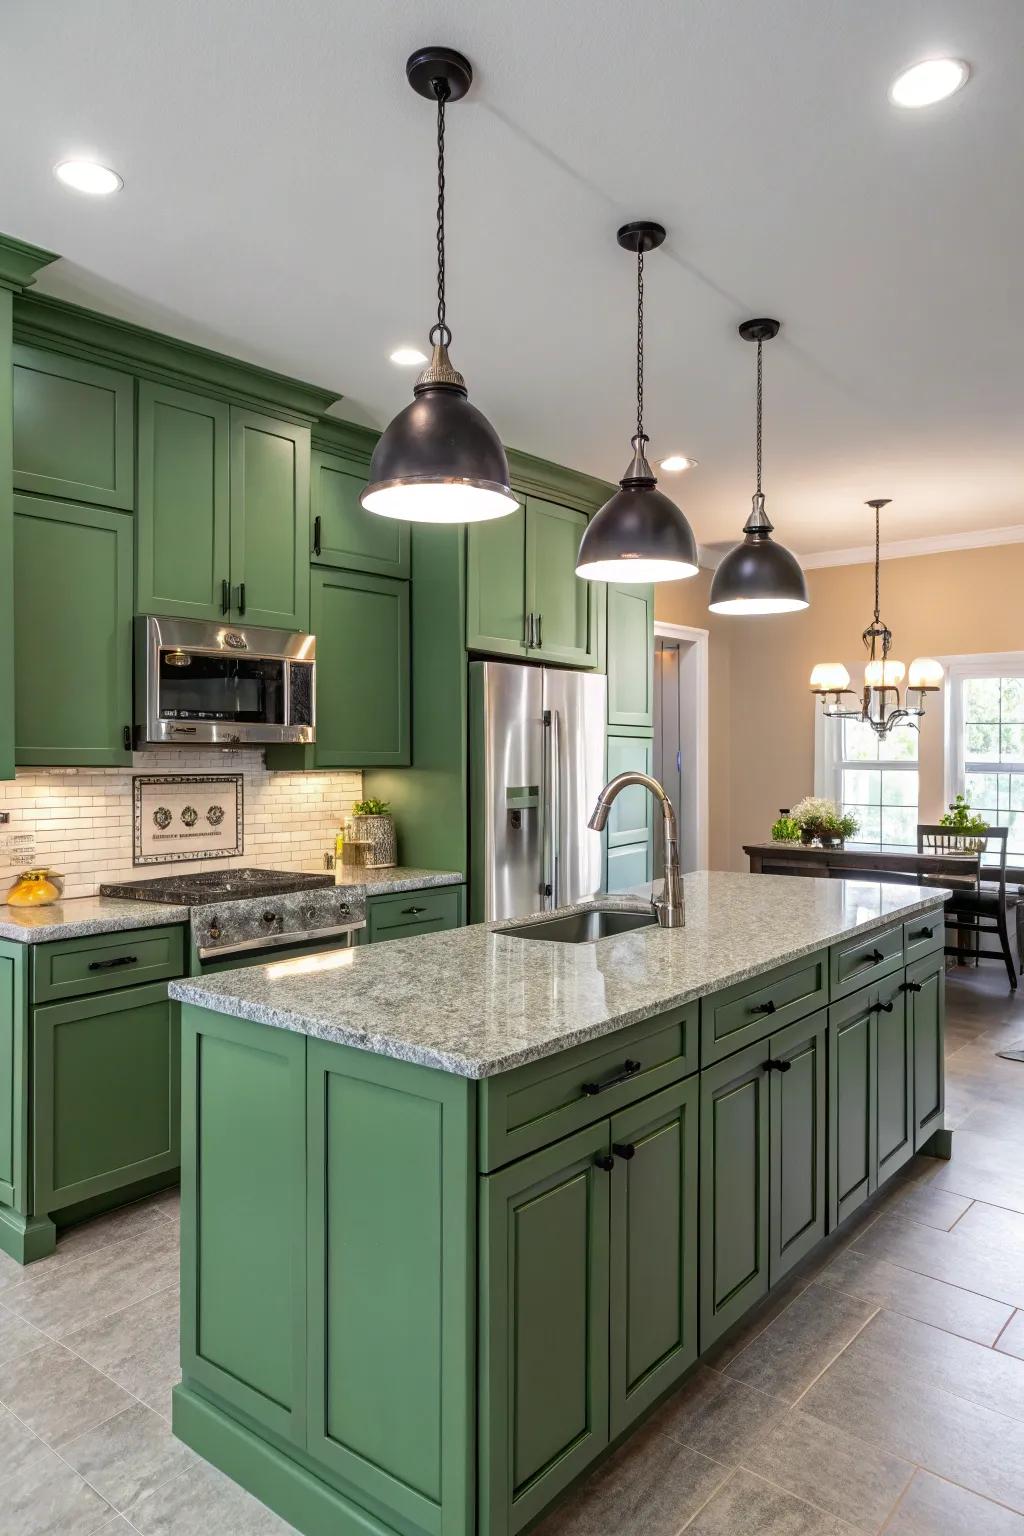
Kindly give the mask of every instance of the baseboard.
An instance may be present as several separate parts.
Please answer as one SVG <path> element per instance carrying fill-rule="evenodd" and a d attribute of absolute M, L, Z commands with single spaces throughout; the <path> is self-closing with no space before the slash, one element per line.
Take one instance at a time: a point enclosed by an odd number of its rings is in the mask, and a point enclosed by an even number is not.
<path fill-rule="evenodd" d="M 46 1217 L 26 1217 L 7 1207 L 0 1207 L 0 1250 L 21 1264 L 25 1265 L 52 1254 L 56 1245 L 56 1229 L 53 1221 Z"/>

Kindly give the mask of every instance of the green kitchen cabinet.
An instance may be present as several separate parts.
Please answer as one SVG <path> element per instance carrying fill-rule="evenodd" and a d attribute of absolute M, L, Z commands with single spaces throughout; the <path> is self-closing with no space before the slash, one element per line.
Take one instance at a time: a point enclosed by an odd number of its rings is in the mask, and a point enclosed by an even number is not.
<path fill-rule="evenodd" d="M 77 357 L 16 343 L 13 358 L 14 487 L 19 490 L 131 512 L 134 504 L 133 455 L 134 451 L 133 380 L 131 376 Z"/>
<path fill-rule="evenodd" d="M 943 1125 L 944 1101 L 944 1030 L 945 1016 L 944 955 L 941 949 L 906 967 L 906 1003 L 913 1057 L 914 1095 L 914 1150 L 920 1150 L 933 1133 Z"/>
<path fill-rule="evenodd" d="M 700 1163 L 701 1306 L 700 1347 L 704 1351 L 768 1292 L 770 1267 L 769 1220 L 769 1146 L 770 1130 L 769 1075 L 763 1066 L 770 1053 L 767 1039 L 701 1071 Z"/>
<path fill-rule="evenodd" d="M 611 1157 L 608 1120 L 603 1121 L 482 1179 L 480 1209 L 481 1320 L 481 1397 L 479 1422 L 481 1477 L 481 1536 L 511 1536 L 529 1522 L 594 1459 L 609 1440 L 609 1214 Z"/>
<path fill-rule="evenodd" d="M 640 787 L 630 787 L 623 791 L 613 803 L 606 830 L 606 858 L 605 889 L 610 892 L 619 892 L 650 881 L 653 871 L 653 798 Z M 621 772 L 633 771 L 651 774 L 654 742 L 648 737 L 609 735 L 607 741 L 607 776 L 609 780 Z"/>
<path fill-rule="evenodd" d="M 914 1087 L 915 1065 L 912 1034 L 912 1020 L 907 1009 L 902 977 L 898 976 L 877 986 L 878 999 L 875 1005 L 876 1051 L 876 1183 L 880 1184 L 910 1159 L 914 1151 Z"/>
<path fill-rule="evenodd" d="M 429 888 L 390 895 L 369 896 L 367 902 L 367 938 L 370 943 L 418 936 L 428 933 L 448 931 L 464 924 L 465 887 L 460 885 Z"/>
<path fill-rule="evenodd" d="M 361 506 L 359 497 L 366 484 L 366 472 L 351 461 L 331 452 L 315 449 L 312 453 L 310 507 L 310 557 L 313 564 L 367 572 L 376 575 L 406 578 L 410 576 L 410 529 L 407 523 L 368 512 Z"/>
<path fill-rule="evenodd" d="M 877 1179 L 876 1140 L 877 1095 L 876 1090 L 876 1059 L 877 1043 L 871 987 L 833 1004 L 829 1010 L 829 1223 L 833 1230 L 874 1191 Z"/>
<path fill-rule="evenodd" d="M 308 536 L 310 429 L 232 406 L 230 412 L 230 534 L 233 613 L 248 624 L 302 631 L 309 629 L 310 576 Z"/>
<path fill-rule="evenodd" d="M 130 762 L 132 619 L 132 519 L 116 512 L 21 494 L 15 498 L 14 559 L 15 583 L 15 760 L 22 765 L 69 766 L 118 766 Z"/>
<path fill-rule="evenodd" d="M 653 730 L 654 684 L 654 586 L 610 583 L 607 588 L 607 633 L 608 725 L 621 731 L 639 730 L 649 732 Z"/>
<path fill-rule="evenodd" d="M 606 857 L 605 891 L 610 894 L 624 893 L 649 882 L 652 878 L 652 850 L 650 844 L 632 844 L 608 849 Z"/>
<path fill-rule="evenodd" d="M 216 621 L 229 612 L 232 580 L 230 540 L 230 409 L 227 403 L 142 379 L 138 393 L 138 507 L 136 545 L 136 610 L 141 613 Z"/>
<path fill-rule="evenodd" d="M 0 940 L 0 1204 L 23 1216 L 29 1209 L 29 1177 L 30 1161 L 28 1144 L 29 1118 L 28 1098 L 29 1064 L 28 996 L 24 946 Z"/>
<path fill-rule="evenodd" d="M 40 1005 L 32 1010 L 33 1067 L 34 1211 L 51 1212 L 178 1168 L 180 1147 L 178 1007 L 167 998 L 166 984 L 154 983 L 66 1002 Z"/>
<path fill-rule="evenodd" d="M 597 664 L 599 635 L 598 595 L 604 588 L 576 577 L 575 568 L 579 543 L 588 521 L 587 513 L 532 496 L 514 514 L 490 522 L 471 525 L 467 534 L 467 649 L 590 668 Z"/>
<path fill-rule="evenodd" d="M 615 1165 L 611 1179 L 609 1424 L 613 1441 L 671 1386 L 696 1359 L 698 1344 L 698 1139 L 699 1085 L 693 1075 L 611 1117 L 611 1139 Z"/>
<path fill-rule="evenodd" d="M 769 1106 L 770 1122 L 769 1163 L 769 1284 L 774 1285 L 825 1236 L 827 1222 L 826 1136 L 827 1104 L 827 1011 L 822 1009 L 772 1035 L 770 1042 Z"/>

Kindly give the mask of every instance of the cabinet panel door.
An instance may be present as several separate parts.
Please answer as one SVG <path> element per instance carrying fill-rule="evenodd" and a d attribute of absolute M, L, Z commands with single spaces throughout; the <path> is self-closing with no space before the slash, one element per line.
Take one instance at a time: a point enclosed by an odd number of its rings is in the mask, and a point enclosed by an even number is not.
<path fill-rule="evenodd" d="M 612 1180 L 610 1267 L 610 1433 L 613 1440 L 669 1387 L 696 1358 L 698 1305 L 697 1221 L 699 1084 L 695 1075 L 611 1117 L 611 1136 L 616 1162 Z"/>
<path fill-rule="evenodd" d="M 177 1168 L 180 1150 L 178 1007 L 167 997 L 166 984 L 154 983 L 118 992 L 36 1007 L 32 1011 L 33 1052 L 34 1210 L 39 1215 Z"/>
<path fill-rule="evenodd" d="M 409 582 L 354 572 L 315 569 L 312 576 L 311 627 L 317 638 L 316 767 L 356 768 L 371 765 L 408 765 L 411 760 L 410 694 Z"/>
<path fill-rule="evenodd" d="M 526 655 L 525 559 L 526 555 L 526 509 L 522 505 L 511 514 L 492 521 L 470 525 L 467 531 L 467 649 L 516 656 Z"/>
<path fill-rule="evenodd" d="M 875 1190 L 877 1175 L 876 1136 L 877 1089 L 876 1068 L 876 1033 L 873 1009 L 874 989 L 868 989 L 829 1008 L 829 1228 L 835 1228 Z"/>
<path fill-rule="evenodd" d="M 131 721 L 132 593 L 132 520 L 115 512 L 18 495 L 15 499 L 15 731 L 16 763 L 31 765 L 103 766 L 130 763 L 123 736 Z"/>
<path fill-rule="evenodd" d="M 350 461 L 329 452 L 313 450 L 311 473 L 311 559 L 314 564 L 366 571 L 373 574 L 406 578 L 410 575 L 410 529 L 408 523 L 367 512 L 360 504 L 359 497 L 366 484 L 366 472 L 360 473 Z"/>
<path fill-rule="evenodd" d="M 700 1174 L 701 1296 L 700 1347 L 702 1353 L 768 1291 L 769 1285 L 769 1075 L 763 1067 L 768 1057 L 767 1043 L 760 1043 L 701 1071 L 701 1165 Z"/>
<path fill-rule="evenodd" d="M 826 1211 L 827 1011 L 822 1010 L 773 1035 L 770 1042 L 771 1060 L 786 1064 L 787 1070 L 773 1069 L 770 1074 L 771 1141 L 770 1146 L 770 1282 L 772 1286 L 826 1234 Z"/>
<path fill-rule="evenodd" d="M 609 894 L 624 892 L 647 883 L 652 879 L 652 849 L 649 842 L 608 849 L 606 861 L 606 889 Z"/>
<path fill-rule="evenodd" d="M 578 1475 L 608 1441 L 608 1235 L 610 1174 L 594 1162 L 608 1151 L 607 1120 L 481 1179 L 481 1442 L 482 1536 L 508 1536 L 521 1528 Z"/>
<path fill-rule="evenodd" d="M 137 612 L 217 621 L 225 612 L 223 593 L 230 580 L 229 411 L 227 404 L 142 379 L 138 388 L 138 474 L 139 496 L 136 540 Z"/>
<path fill-rule="evenodd" d="M 17 344 L 14 349 L 13 393 L 14 415 L 14 488 L 131 511 L 134 500 L 133 462 L 134 440 L 133 409 L 133 380 L 129 375 L 59 353 Z"/>
<path fill-rule="evenodd" d="M 943 952 L 939 952 L 908 966 L 906 976 L 908 987 L 907 998 L 914 1067 L 914 1146 L 918 1151 L 934 1132 L 943 1126 L 944 1098 L 945 973 Z"/>
<path fill-rule="evenodd" d="M 181 1339 L 183 1376 L 285 1438 L 303 1446 L 306 1436 L 306 1037 L 182 1005 L 182 1076 L 191 1087 L 182 1102 Z"/>
<path fill-rule="evenodd" d="M 881 1183 L 914 1154 L 914 1059 L 912 1037 L 912 1020 L 906 1007 L 902 981 L 894 979 L 879 984 L 873 991 L 877 993 L 876 1030 L 876 1089 L 877 1185 Z"/>
<path fill-rule="evenodd" d="M 231 560 L 234 612 L 250 624 L 304 631 L 309 627 L 309 551 L 308 544 L 310 429 L 233 407 L 230 411 L 231 453 Z"/>
<path fill-rule="evenodd" d="M 530 655 L 556 663 L 592 666 L 596 663 L 596 627 L 592 622 L 592 584 L 574 574 L 579 546 L 588 521 L 587 514 L 530 496 L 526 510 L 526 610 L 535 615 L 536 634 Z"/>
<path fill-rule="evenodd" d="M 309 1320 L 308 1450 L 339 1477 L 420 1531 L 464 1530 L 468 1503 L 472 1348 L 475 1334 L 472 1226 L 476 1192 L 470 1171 L 473 1084 L 457 1077 L 311 1040 L 308 1045 L 310 1314 Z"/>
<path fill-rule="evenodd" d="M 610 726 L 653 728 L 653 660 L 654 588 L 646 585 L 609 584 L 607 591 L 607 634 L 608 722 Z"/>
<path fill-rule="evenodd" d="M 450 930 L 460 926 L 463 920 L 464 887 L 460 886 L 406 892 L 401 895 L 370 897 L 367 903 L 367 924 L 366 935 L 369 942 L 379 942 Z"/>
<path fill-rule="evenodd" d="M 631 786 L 620 793 L 612 805 L 607 822 L 607 841 L 609 849 L 631 844 L 648 842 L 652 836 L 655 799 L 641 786 Z M 607 776 L 609 780 L 620 773 L 630 771 L 650 774 L 652 767 L 653 743 L 649 738 L 633 736 L 620 737 L 610 734 L 607 739 Z"/>
<path fill-rule="evenodd" d="M 28 1108 L 29 1066 L 28 1062 L 27 973 L 27 945 L 0 942 L 0 1202 L 23 1215 L 29 1211 Z"/>

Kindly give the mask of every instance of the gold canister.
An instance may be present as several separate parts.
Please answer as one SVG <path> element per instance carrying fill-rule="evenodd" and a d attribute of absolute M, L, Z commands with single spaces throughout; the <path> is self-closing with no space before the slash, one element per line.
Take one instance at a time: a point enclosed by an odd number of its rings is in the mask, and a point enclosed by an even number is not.
<path fill-rule="evenodd" d="M 23 871 L 15 880 L 7 892 L 6 901 L 9 906 L 43 906 L 52 904 L 60 900 L 64 887 L 64 874 L 48 868 L 37 868 Z"/>

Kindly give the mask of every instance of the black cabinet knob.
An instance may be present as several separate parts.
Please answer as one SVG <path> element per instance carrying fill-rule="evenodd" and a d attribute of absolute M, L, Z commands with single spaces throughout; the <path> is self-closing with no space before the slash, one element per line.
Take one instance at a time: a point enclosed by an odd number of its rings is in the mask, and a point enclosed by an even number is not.
<path fill-rule="evenodd" d="M 919 993 L 922 989 L 922 984 L 915 981 L 905 981 L 902 985 L 902 990 L 911 993 Z"/>
<path fill-rule="evenodd" d="M 608 1154 L 598 1155 L 595 1159 L 595 1165 L 603 1171 L 609 1172 L 614 1169 L 615 1161 L 614 1157 Z"/>
<path fill-rule="evenodd" d="M 878 1001 L 872 1005 L 872 1010 L 879 1013 L 883 1012 L 888 1013 L 893 1011 L 894 1004 L 891 999 L 887 1002 Z"/>
<path fill-rule="evenodd" d="M 770 1015 L 776 1013 L 776 1006 L 773 1001 L 769 1000 L 751 1007 L 751 1012 L 757 1014 L 765 1014 Z"/>
<path fill-rule="evenodd" d="M 631 1160 L 635 1156 L 636 1150 L 635 1144 L 627 1143 L 625 1144 L 614 1144 L 612 1150 L 615 1156 L 627 1161 Z"/>
<path fill-rule="evenodd" d="M 784 1059 L 767 1059 L 763 1065 L 763 1070 L 770 1071 L 775 1070 L 784 1073 L 791 1070 L 792 1062 Z"/>

